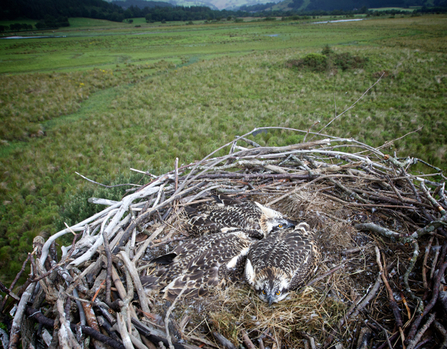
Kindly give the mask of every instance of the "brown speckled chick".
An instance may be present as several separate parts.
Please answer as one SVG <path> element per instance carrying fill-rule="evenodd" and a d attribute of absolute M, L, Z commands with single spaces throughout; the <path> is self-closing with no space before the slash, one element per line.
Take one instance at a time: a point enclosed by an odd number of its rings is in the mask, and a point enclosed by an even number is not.
<path fill-rule="evenodd" d="M 185 287 L 182 295 L 188 297 L 203 296 L 207 294 L 210 287 L 223 286 L 229 281 L 234 281 L 241 278 L 243 274 L 245 259 L 251 245 L 256 241 L 248 236 L 246 232 L 238 231 L 211 234 L 189 240 L 178 246 L 170 253 L 154 259 L 149 263 L 155 267 L 155 274 L 141 278 L 143 285 L 147 291 L 154 290 L 163 294 L 164 298 L 171 300 L 175 299 Z"/>
<path fill-rule="evenodd" d="M 217 196 L 213 196 L 215 202 L 208 202 L 203 204 L 187 207 L 186 210 L 189 218 L 186 225 L 186 229 L 191 236 L 199 236 L 212 233 L 231 231 L 235 229 L 247 232 L 252 237 L 260 239 L 266 237 L 272 232 L 292 227 L 296 224 L 284 216 L 279 212 L 269 208 L 256 202 L 238 200 L 222 195 Z"/>
<path fill-rule="evenodd" d="M 245 279 L 254 288 L 260 299 L 270 304 L 278 302 L 286 298 L 290 291 L 295 290 L 306 283 L 316 270 L 320 255 L 315 241 L 307 223 L 301 223 L 294 228 L 286 229 L 271 235 L 257 242 L 251 246 L 247 258 L 245 268 Z"/>

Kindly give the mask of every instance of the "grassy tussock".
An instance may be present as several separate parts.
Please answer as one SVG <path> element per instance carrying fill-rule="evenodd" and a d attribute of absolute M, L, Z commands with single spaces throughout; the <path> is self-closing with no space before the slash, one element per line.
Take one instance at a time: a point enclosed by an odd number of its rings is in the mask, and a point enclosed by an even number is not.
<path fill-rule="evenodd" d="M 44 123 L 49 120 L 76 112 L 83 101 L 89 98 L 92 93 L 124 83 L 135 82 L 169 66 L 168 63 L 161 62 L 155 65 L 127 65 L 122 68 L 117 67 L 113 70 L 97 69 L 81 72 L 61 73 L 38 73 L 23 75 L 11 75 L 2 77 L 3 86 L 0 90 L 0 97 L 1 103 L 0 116 L 2 123 L 0 130 L 0 141 L 4 146 L 8 141 L 25 140 L 29 138 L 41 137 L 45 135 L 45 128 Z"/>

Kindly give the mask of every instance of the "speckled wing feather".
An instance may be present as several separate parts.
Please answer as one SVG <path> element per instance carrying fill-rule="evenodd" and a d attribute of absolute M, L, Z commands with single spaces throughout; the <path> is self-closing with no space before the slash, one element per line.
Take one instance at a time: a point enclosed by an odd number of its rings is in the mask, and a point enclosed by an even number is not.
<path fill-rule="evenodd" d="M 186 207 L 186 211 L 189 218 L 186 225 L 188 233 L 192 236 L 198 236 L 211 233 L 222 232 L 234 229 L 244 230 L 253 237 L 258 238 L 263 238 L 274 229 L 291 226 L 295 223 L 287 219 L 280 213 L 255 202 L 238 200 L 222 195 L 218 196 L 213 196 L 214 201 L 198 205 Z"/>
<path fill-rule="evenodd" d="M 260 230 L 260 224 L 259 219 L 263 211 L 251 201 L 242 201 L 221 195 L 218 196 L 213 196 L 214 201 L 192 206 L 187 206 L 186 209 L 189 219 L 187 223 L 187 228 L 189 233 L 194 236 L 220 232 L 224 229 L 251 229 Z"/>
<path fill-rule="evenodd" d="M 227 233 L 218 233 L 193 239 L 178 246 L 169 254 L 155 259 L 151 262 L 162 264 L 157 266 L 155 274 L 148 278 L 142 278 L 143 285 L 149 289 L 157 289 L 164 293 L 164 297 L 171 300 L 176 298 L 187 283 L 183 296 L 201 296 L 207 294 L 208 288 L 223 285 L 228 281 L 232 281 L 240 277 L 243 272 L 244 262 L 250 246 L 254 241 L 243 232 L 237 231 Z"/>
<path fill-rule="evenodd" d="M 246 281 L 255 289 L 261 299 L 270 303 L 277 302 L 285 298 L 290 290 L 294 290 L 303 285 L 311 276 L 316 267 L 319 257 L 319 253 L 313 235 L 309 230 L 309 226 L 305 223 L 300 223 L 296 228 L 283 230 L 253 244 L 248 254 L 246 263 L 245 274 Z"/>

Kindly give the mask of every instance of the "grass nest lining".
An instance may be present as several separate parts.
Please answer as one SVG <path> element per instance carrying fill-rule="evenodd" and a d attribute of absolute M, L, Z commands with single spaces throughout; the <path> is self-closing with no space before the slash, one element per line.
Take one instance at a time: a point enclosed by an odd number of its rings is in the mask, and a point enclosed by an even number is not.
<path fill-rule="evenodd" d="M 17 293 L 2 284 L 2 291 L 7 294 L 1 309 L 4 315 L 15 307 L 8 330 L 11 347 L 33 345 L 38 348 L 45 343 L 67 348 L 89 346 L 90 340 L 116 348 L 172 348 L 233 348 L 241 345 L 246 348 L 327 348 L 331 346 L 384 348 L 391 346 L 413 348 L 422 344 L 431 345 L 447 341 L 445 313 L 447 308 L 444 274 L 447 266 L 445 177 L 440 170 L 416 158 L 399 159 L 355 140 L 317 135 L 310 141 L 283 147 L 263 147 L 244 137 L 262 130 L 255 130 L 223 146 L 202 160 L 157 177 L 118 201 L 95 199 L 91 201 L 108 207 L 101 212 L 44 240 L 38 236 L 34 242 L 34 250 L 27 260 L 33 266 L 30 277 Z M 306 221 L 316 233 L 322 256 L 318 272 L 308 285 L 280 303 L 269 306 L 258 298 L 243 281 L 212 292 L 209 296 L 195 299 L 178 298 L 171 305 L 156 295 L 145 293 L 140 280 L 148 260 L 169 250 L 188 237 L 183 228 L 185 206 L 205 200 L 215 191 L 263 203 L 298 221 Z M 71 232 L 75 235 L 72 246 L 62 246 L 62 257 L 56 256 L 55 239 Z M 426 173 L 416 173 L 414 169 L 421 164 L 427 169 Z M 226 147 L 230 148 L 228 155 L 213 156 Z"/>

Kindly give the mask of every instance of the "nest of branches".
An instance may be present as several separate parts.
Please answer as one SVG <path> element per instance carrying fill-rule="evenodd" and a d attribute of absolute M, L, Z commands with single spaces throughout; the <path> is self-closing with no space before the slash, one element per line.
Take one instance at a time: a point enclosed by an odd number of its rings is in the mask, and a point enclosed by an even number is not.
<path fill-rule="evenodd" d="M 400 347 L 409 349 L 447 344 L 447 295 L 445 279 L 447 247 L 445 181 L 442 171 L 418 159 L 399 159 L 355 140 L 326 136 L 310 141 L 283 147 L 262 147 L 250 140 L 245 135 L 220 148 L 201 161 L 181 167 L 151 180 L 118 201 L 95 199 L 91 201 L 107 206 L 101 212 L 44 240 L 38 236 L 34 242 L 34 250 L 23 264 L 31 263 L 31 276 L 16 294 L 12 285 L 1 290 L 7 294 L 3 302 L 3 312 L 12 314 L 9 332 L 2 330 L 2 338 L 9 339 L 9 347 L 46 347 L 79 348 L 83 347 L 142 348 L 263 348 Z M 158 295 L 146 293 L 140 280 L 150 259 L 171 250 L 174 246 L 189 238 L 183 228 L 185 206 L 206 200 L 215 192 L 263 203 L 298 221 L 305 221 L 315 230 L 322 256 L 317 274 L 307 285 L 281 302 L 271 306 L 261 301 L 243 281 L 215 290 L 205 297 L 193 299 L 178 298 L 170 304 Z M 58 257 L 55 245 L 56 238 L 74 233 L 73 244 L 62 247 L 62 256 Z M 230 148 L 228 155 L 214 156 L 226 147 Z"/>

